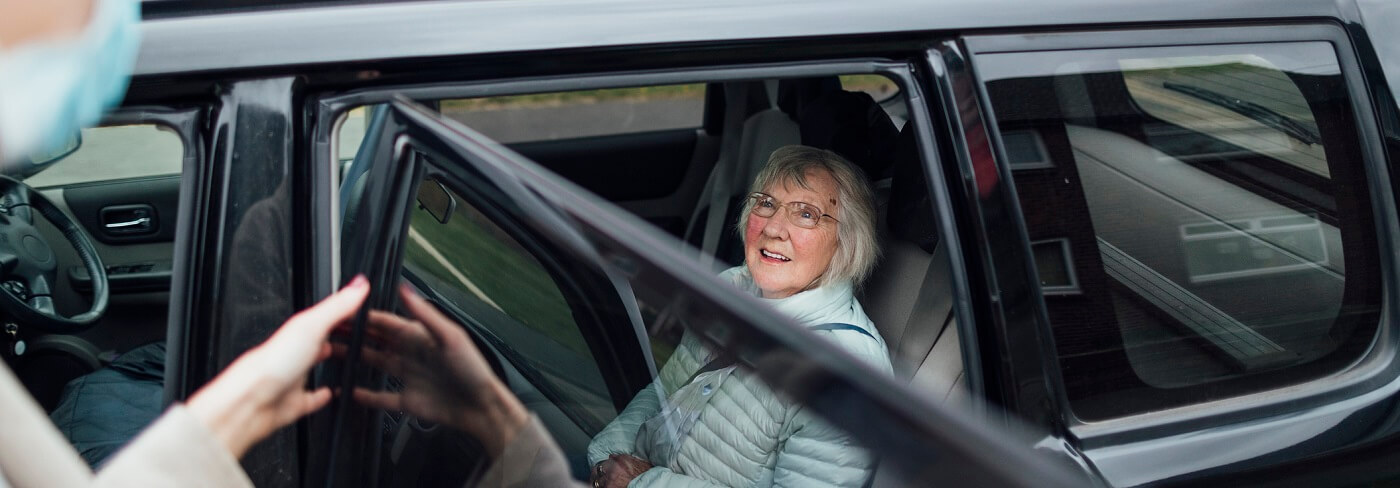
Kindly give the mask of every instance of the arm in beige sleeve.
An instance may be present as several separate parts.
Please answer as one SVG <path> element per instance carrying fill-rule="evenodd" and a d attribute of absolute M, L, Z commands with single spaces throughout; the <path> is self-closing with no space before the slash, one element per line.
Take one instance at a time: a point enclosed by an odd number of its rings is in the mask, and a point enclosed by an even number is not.
<path fill-rule="evenodd" d="M 193 418 L 179 404 L 171 408 L 107 463 L 96 477 L 7 367 L 0 365 L 0 410 L 7 414 L 0 417 L 0 473 L 11 486 L 27 488 L 100 486 L 182 487 L 191 486 L 243 487 L 252 485 L 238 463 L 223 445 L 215 441 L 204 426 Z"/>
<path fill-rule="evenodd" d="M 130 444 L 123 448 L 98 471 L 95 486 L 106 487 L 140 486 L 145 487 L 182 487 L 193 486 L 216 487 L 251 487 L 252 483 L 238 462 L 227 449 L 213 437 L 208 428 L 188 413 L 183 406 L 177 404 L 168 409 L 157 421 L 147 428 Z"/>
<path fill-rule="evenodd" d="M 531 414 L 529 421 L 510 441 L 500 455 L 487 470 L 478 486 L 485 488 L 530 487 L 586 487 L 585 483 L 572 479 L 569 468 L 561 450 L 535 415 Z"/>

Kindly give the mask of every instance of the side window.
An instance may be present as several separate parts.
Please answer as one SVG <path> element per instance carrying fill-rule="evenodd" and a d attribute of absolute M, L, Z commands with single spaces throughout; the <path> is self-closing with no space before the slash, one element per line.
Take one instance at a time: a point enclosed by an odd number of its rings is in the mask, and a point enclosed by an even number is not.
<path fill-rule="evenodd" d="M 1361 357 L 1377 331 L 1381 287 L 1376 241 L 1355 120 L 1334 49 L 1326 42 L 990 54 L 977 59 L 1009 157 L 1036 260 L 1071 404 L 1082 419 L 1101 419 L 1217 399 L 1300 383 L 1341 369 Z"/>
<path fill-rule="evenodd" d="M 574 318 L 571 306 L 547 269 L 524 245 L 457 193 L 433 178 L 420 182 L 417 207 L 412 211 L 404 254 L 404 270 L 422 286 L 428 288 L 464 316 L 518 368 L 558 406 L 584 425 L 600 426 L 616 414 L 605 380 Z"/>
<path fill-rule="evenodd" d="M 134 124 L 128 125 L 96 127 L 82 130 L 81 144 L 76 151 L 25 180 L 26 184 L 38 188 L 120 179 L 180 174 L 185 150 L 180 135 L 174 130 L 159 124 Z"/>
<path fill-rule="evenodd" d="M 679 129 L 699 129 L 703 123 L 705 104 L 705 84 L 686 84 L 682 85 L 666 85 L 462 99 L 449 99 L 438 102 L 442 114 L 475 129 L 494 140 L 506 144 L 546 141 Z"/>

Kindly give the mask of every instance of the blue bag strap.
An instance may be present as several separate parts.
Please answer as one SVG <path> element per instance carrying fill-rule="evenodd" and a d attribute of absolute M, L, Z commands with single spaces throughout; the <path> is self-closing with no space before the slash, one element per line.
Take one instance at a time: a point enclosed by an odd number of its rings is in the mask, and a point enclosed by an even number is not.
<path fill-rule="evenodd" d="M 841 330 L 853 330 L 873 339 L 876 338 L 868 331 L 855 325 L 847 323 L 824 323 L 811 327 L 811 330 L 817 331 L 826 330 L 830 331 Z"/>

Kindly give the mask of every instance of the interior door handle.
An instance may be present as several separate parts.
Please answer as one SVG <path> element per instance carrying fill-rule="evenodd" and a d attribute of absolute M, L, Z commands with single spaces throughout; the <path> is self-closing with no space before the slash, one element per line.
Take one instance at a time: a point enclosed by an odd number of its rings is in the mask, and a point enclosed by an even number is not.
<path fill-rule="evenodd" d="M 101 232 L 109 236 L 132 236 L 149 235 L 158 232 L 158 216 L 155 212 L 154 208 L 146 204 L 135 204 L 104 207 L 99 213 L 100 228 Z"/>
<path fill-rule="evenodd" d="M 110 229 L 115 229 L 136 226 L 140 226 L 148 224 L 152 220 L 148 217 L 144 217 L 133 220 L 121 222 L 108 223 L 104 224 L 104 227 Z"/>

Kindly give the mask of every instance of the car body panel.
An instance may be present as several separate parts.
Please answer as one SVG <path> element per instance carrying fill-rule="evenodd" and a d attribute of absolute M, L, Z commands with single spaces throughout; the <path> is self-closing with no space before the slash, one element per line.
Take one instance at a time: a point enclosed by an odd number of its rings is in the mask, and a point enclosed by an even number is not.
<path fill-rule="evenodd" d="M 1250 0 L 1225 3 L 1200 0 L 1166 3 L 1081 0 L 1050 3 L 1007 0 L 972 2 L 902 0 L 870 4 L 856 10 L 842 0 L 758 2 L 738 0 L 657 4 L 632 0 L 541 0 L 521 2 L 415 2 L 362 5 L 352 8 L 300 8 L 159 19 L 143 23 L 144 42 L 136 70 L 136 75 L 256 68 L 355 61 L 615 47 L 631 45 L 735 42 L 768 39 L 884 34 L 926 31 L 1000 29 L 1037 26 L 1097 25 L 1325 17 L 1342 17 L 1346 12 L 1332 1 L 1293 1 Z"/>

